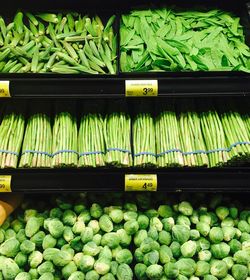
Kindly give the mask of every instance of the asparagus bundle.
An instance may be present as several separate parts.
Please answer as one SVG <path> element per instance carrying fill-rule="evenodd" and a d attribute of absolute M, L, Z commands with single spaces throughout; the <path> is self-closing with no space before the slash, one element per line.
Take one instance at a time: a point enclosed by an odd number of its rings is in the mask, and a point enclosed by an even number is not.
<path fill-rule="evenodd" d="M 81 120 L 78 138 L 79 163 L 79 167 L 96 167 L 105 166 L 105 150 L 104 133 L 103 135 L 104 129 L 104 122 L 102 116 L 99 114 L 89 114 L 82 117 Z"/>
<path fill-rule="evenodd" d="M 100 18 L 96 16 L 92 18 L 75 13 L 61 14 L 49 14 L 49 13 L 34 15 L 27 13 L 24 15 L 20 10 L 15 16 L 13 22 L 7 25 L 2 17 L 0 17 L 0 25 L 1 29 L 0 40 L 0 72 L 8 73 L 28 73 L 26 72 L 39 73 L 52 72 L 66 74 L 72 74 L 85 73 L 94 74 L 104 73 L 116 74 L 117 41 L 113 31 L 114 15 L 110 18 L 105 26 Z"/>
<path fill-rule="evenodd" d="M 240 114 L 234 110 L 230 110 L 222 113 L 221 118 L 224 131 L 226 138 L 227 145 L 229 150 L 229 156 L 230 158 L 229 163 L 231 163 L 244 160 L 249 160 L 250 152 L 250 139 L 249 134 L 247 130 L 247 128 Z"/>
<path fill-rule="evenodd" d="M 77 167 L 78 163 L 77 142 L 77 123 L 75 118 L 70 113 L 66 112 L 61 112 L 56 115 L 53 128 L 53 142 L 52 149 L 53 153 L 52 166 L 55 167 Z"/>
<path fill-rule="evenodd" d="M 249 137 L 250 137 L 250 115 L 248 114 L 246 114 L 243 116 L 246 128 L 247 128 Z"/>
<path fill-rule="evenodd" d="M 179 119 L 180 139 L 184 160 L 184 165 L 190 167 L 199 167 L 208 166 L 208 159 L 204 142 L 201 130 L 200 121 L 199 117 L 197 113 L 193 111 L 186 112 L 182 112 Z"/>
<path fill-rule="evenodd" d="M 146 167 L 155 166 L 156 164 L 156 151 L 155 130 L 155 126 L 153 118 L 152 118 L 151 114 L 147 113 L 141 113 L 136 116 L 136 117 L 133 124 L 133 136 L 134 158 L 134 166 L 141 167 Z"/>
<path fill-rule="evenodd" d="M 201 125 L 202 129 L 203 136 L 206 147 L 207 152 L 209 161 L 209 167 L 213 167 L 220 166 L 224 165 L 229 159 L 229 157 L 227 149 L 227 145 L 223 128 L 221 121 L 217 112 L 213 110 L 213 111 L 204 112 L 200 114 Z"/>
<path fill-rule="evenodd" d="M 0 128 L 0 168 L 16 168 L 18 163 L 18 158 L 21 148 L 25 126 L 25 121 L 23 115 L 21 114 L 10 113 L 5 116 L 2 121 Z"/>
<path fill-rule="evenodd" d="M 22 150 L 22 154 L 20 162 L 18 167 L 38 168 L 42 168 L 51 167 L 52 138 L 52 132 L 51 128 L 50 119 L 47 115 L 41 113 L 33 115 L 29 118 L 25 133 L 23 145 Z"/>
<path fill-rule="evenodd" d="M 156 123 L 155 125 L 156 135 L 157 157 L 157 163 L 158 167 L 166 167 L 183 166 L 184 164 L 183 156 L 181 150 L 180 142 L 180 138 L 177 119 L 176 114 L 173 110 L 163 111 L 156 119 Z"/>
<path fill-rule="evenodd" d="M 105 160 L 107 165 L 112 165 L 120 167 L 128 167 L 132 166 L 131 144 L 130 140 L 131 132 L 131 119 L 127 114 L 123 113 L 113 113 L 108 115 L 107 115 L 104 121 L 104 135 L 107 151 Z"/>

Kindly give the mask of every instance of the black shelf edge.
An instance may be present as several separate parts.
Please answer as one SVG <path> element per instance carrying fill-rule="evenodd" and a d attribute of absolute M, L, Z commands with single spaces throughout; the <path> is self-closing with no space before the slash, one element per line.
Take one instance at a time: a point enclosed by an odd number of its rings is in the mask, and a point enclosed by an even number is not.
<path fill-rule="evenodd" d="M 35 75 L 23 74 L 16 75 L 0 74 L 0 81 L 6 80 L 10 81 L 10 93 L 13 98 L 125 98 L 125 80 L 148 80 L 157 79 L 159 86 L 159 97 L 189 97 L 212 96 L 250 96 L 250 75 L 242 73 L 230 73 L 226 76 L 219 73 L 215 75 L 212 73 L 202 73 L 168 73 L 156 74 L 152 73 L 111 75 L 103 76 L 90 76 L 46 74 Z"/>
<path fill-rule="evenodd" d="M 77 192 L 81 191 L 98 192 L 124 191 L 125 174 L 157 174 L 158 180 L 158 191 L 181 192 L 250 192 L 250 167 L 244 167 L 240 168 L 196 169 L 179 169 L 175 168 L 171 169 L 115 169 L 111 168 L 85 169 L 28 169 L 0 170 L 0 175 L 12 175 L 12 192 L 38 193 L 59 192 Z"/>

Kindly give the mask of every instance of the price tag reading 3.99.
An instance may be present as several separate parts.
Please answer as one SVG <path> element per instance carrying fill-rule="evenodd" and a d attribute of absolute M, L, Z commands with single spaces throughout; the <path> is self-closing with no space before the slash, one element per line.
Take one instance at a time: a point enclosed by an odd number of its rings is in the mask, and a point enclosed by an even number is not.
<path fill-rule="evenodd" d="M 153 174 L 129 174 L 125 175 L 125 191 L 148 191 L 152 192 L 157 191 L 157 175 Z"/>
<path fill-rule="evenodd" d="M 158 96 L 158 81 L 156 80 L 126 80 L 125 83 L 125 87 L 126 97 L 139 97 L 143 96 L 148 97 L 153 97 Z"/>

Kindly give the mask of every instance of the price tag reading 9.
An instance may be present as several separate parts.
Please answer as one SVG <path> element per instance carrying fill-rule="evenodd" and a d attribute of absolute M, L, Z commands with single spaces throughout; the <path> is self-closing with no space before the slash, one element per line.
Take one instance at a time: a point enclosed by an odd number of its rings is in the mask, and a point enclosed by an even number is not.
<path fill-rule="evenodd" d="M 125 177 L 125 191 L 146 191 L 153 192 L 157 191 L 157 175 L 153 174 L 126 174 Z"/>
<path fill-rule="evenodd" d="M 11 176 L 7 175 L 1 175 L 0 178 L 0 194 L 1 192 L 3 193 L 12 192 L 11 187 Z"/>
<path fill-rule="evenodd" d="M 126 97 L 153 97 L 158 96 L 158 81 L 156 80 L 126 80 L 125 83 L 125 87 Z"/>
<path fill-rule="evenodd" d="M 0 98 L 11 97 L 10 95 L 10 91 L 9 86 L 10 88 L 10 82 L 8 81 L 0 81 Z"/>

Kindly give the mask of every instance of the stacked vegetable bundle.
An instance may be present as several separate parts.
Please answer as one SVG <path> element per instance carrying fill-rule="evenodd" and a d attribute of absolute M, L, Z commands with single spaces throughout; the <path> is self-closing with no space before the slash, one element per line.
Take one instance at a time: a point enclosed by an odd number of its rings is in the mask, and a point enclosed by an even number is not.
<path fill-rule="evenodd" d="M 249 267 L 250 259 L 250 212 L 238 204 L 230 202 L 227 198 L 224 203 L 218 195 L 207 203 L 201 195 L 194 197 L 196 208 L 186 201 L 181 200 L 177 197 L 168 195 L 168 202 L 163 202 L 161 197 L 142 194 L 124 196 L 118 193 L 114 194 L 109 194 L 96 195 L 78 194 L 74 196 L 52 197 L 49 204 L 39 198 L 34 200 L 34 197 L 24 202 L 21 209 L 7 219 L 0 229 L 0 277 L 4 279 L 39 279 L 43 280 L 58 279 L 76 280 L 81 279 L 92 280 L 96 279 L 107 280 L 132 280 L 134 276 L 139 280 L 148 279 L 156 280 L 171 279 L 185 280 L 190 279 L 203 279 L 207 280 L 226 279 L 246 280 L 250 275 Z M 131 267 L 133 260 L 136 266 Z"/>
<path fill-rule="evenodd" d="M 30 13 L 23 14 L 20 10 L 15 16 L 13 22 L 7 24 L 1 16 L 0 19 L 0 72 L 9 73 L 25 73 L 29 72 L 36 73 L 54 72 L 56 73 L 75 74 L 82 73 L 97 74 L 116 73 L 116 42 L 116 35 L 114 35 L 113 24 L 116 16 L 112 16 L 104 27 L 102 20 L 97 16 L 92 18 L 75 13 L 61 14 L 50 14 L 46 13 L 34 15 Z"/>
<path fill-rule="evenodd" d="M 192 11 L 188 11 L 180 12 L 176 10 L 164 9 L 149 10 L 133 10 L 127 15 L 122 15 L 120 31 L 120 39 L 121 51 L 120 64 L 122 72 L 131 72 L 138 71 L 142 72 L 153 71 L 240 71 L 250 72 L 250 66 L 249 62 L 250 52 L 250 48 L 246 45 L 242 27 L 239 18 L 220 10 L 213 10 L 204 12 Z"/>

